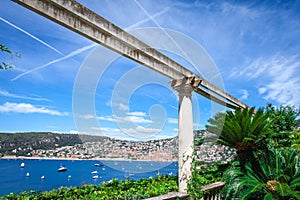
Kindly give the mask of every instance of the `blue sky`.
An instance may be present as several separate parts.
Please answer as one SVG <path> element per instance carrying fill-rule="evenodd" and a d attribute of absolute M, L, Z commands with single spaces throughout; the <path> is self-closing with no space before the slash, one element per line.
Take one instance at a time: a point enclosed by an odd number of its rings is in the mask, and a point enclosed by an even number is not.
<path fill-rule="evenodd" d="M 12 58 L 1 53 L 1 60 L 14 65 L 14 69 L 0 72 L 0 132 L 48 131 L 66 133 L 86 132 L 92 134 L 101 134 L 122 139 L 136 140 L 171 137 L 177 135 L 177 96 L 167 83 L 171 80 L 142 67 L 126 58 L 120 57 L 77 34 L 8 0 L 2 0 L 0 4 L 0 43 L 5 45 L 14 52 L 18 52 L 22 56 Z M 80 0 L 79 2 L 120 27 L 132 32 L 138 28 L 147 28 L 166 29 L 175 31 L 191 39 L 204 49 L 213 62 L 219 77 L 226 91 L 251 106 L 262 107 L 268 102 L 278 105 L 286 104 L 300 106 L 300 22 L 300 1 L 189 1 L 165 0 L 160 2 L 149 0 L 110 1 Z M 195 129 L 203 129 L 208 119 L 214 114 L 216 105 L 197 94 L 193 94 L 194 118 Z M 94 88 L 88 88 L 91 78 L 87 71 L 88 66 L 97 66 L 101 74 L 93 80 Z M 160 50 L 189 69 L 192 65 L 185 59 L 164 49 Z M 200 64 L 194 68 L 200 69 L 199 76 L 209 74 Z M 112 62 L 101 65 L 108 58 L 105 54 L 113 56 Z M 88 91 L 93 98 L 87 100 L 83 93 Z M 84 114 L 77 114 L 73 109 L 83 109 Z M 146 35 L 155 42 L 156 38 L 150 33 Z M 92 118 L 94 123 L 84 122 Z M 93 132 L 85 131 L 85 127 Z M 83 73 L 84 79 L 79 78 Z"/>

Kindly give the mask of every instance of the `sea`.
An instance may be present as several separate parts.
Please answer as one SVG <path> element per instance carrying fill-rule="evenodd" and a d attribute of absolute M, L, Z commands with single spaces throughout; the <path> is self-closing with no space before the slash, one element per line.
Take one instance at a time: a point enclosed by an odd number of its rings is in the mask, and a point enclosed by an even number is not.
<path fill-rule="evenodd" d="M 177 175 L 178 171 L 177 162 L 130 161 L 119 161 L 75 160 L 58 160 L 36 159 L 0 159 L 0 196 L 12 193 L 19 193 L 23 191 L 33 190 L 38 191 L 47 191 L 64 186 L 70 187 L 71 186 L 77 187 L 86 184 L 96 184 L 116 178 L 119 180 L 123 180 L 130 179 L 135 180 L 152 177 L 156 177 L 158 173 L 164 175 Z M 64 172 L 59 172 L 58 170 L 61 166 L 65 166 L 68 170 Z M 22 163 L 24 163 L 24 167 L 20 167 Z"/>

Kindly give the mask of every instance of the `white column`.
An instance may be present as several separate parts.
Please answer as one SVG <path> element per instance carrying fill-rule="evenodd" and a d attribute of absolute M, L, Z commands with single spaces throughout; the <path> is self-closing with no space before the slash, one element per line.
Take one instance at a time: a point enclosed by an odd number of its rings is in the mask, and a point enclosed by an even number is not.
<path fill-rule="evenodd" d="M 191 97 L 192 95 L 193 87 L 189 80 L 183 79 L 178 80 L 174 80 L 171 84 L 174 89 L 178 92 L 179 98 L 178 126 L 179 130 L 179 148 L 178 152 L 179 156 L 178 167 L 179 191 L 180 192 L 186 192 L 187 184 L 191 177 L 192 169 L 191 170 L 192 165 L 194 142 L 193 127 L 193 123 L 192 102 Z"/>

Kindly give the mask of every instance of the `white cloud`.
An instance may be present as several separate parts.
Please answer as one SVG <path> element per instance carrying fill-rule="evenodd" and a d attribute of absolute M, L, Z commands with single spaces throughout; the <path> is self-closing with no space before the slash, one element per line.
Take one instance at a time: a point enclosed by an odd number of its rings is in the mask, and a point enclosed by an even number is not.
<path fill-rule="evenodd" d="M 117 105 L 118 108 L 123 111 L 128 111 L 129 109 L 127 105 L 121 103 Z"/>
<path fill-rule="evenodd" d="M 269 101 L 275 101 L 281 104 L 298 106 L 300 103 L 300 78 L 299 74 L 300 66 L 299 57 L 295 56 L 285 57 L 278 54 L 267 58 L 263 57 L 257 59 L 249 63 L 247 67 L 239 72 L 235 71 L 232 73 L 232 77 L 236 78 L 239 77 L 245 77 L 252 81 L 257 81 L 261 85 L 258 89 L 258 93 L 263 96 L 263 98 Z"/>
<path fill-rule="evenodd" d="M 258 90 L 259 94 L 263 94 L 268 90 L 264 87 L 260 87 Z"/>
<path fill-rule="evenodd" d="M 168 123 L 174 124 L 178 124 L 178 119 L 176 118 L 168 118 Z"/>
<path fill-rule="evenodd" d="M 86 114 L 88 115 L 81 116 L 85 119 L 91 119 L 95 118 L 95 116 L 91 114 Z"/>
<path fill-rule="evenodd" d="M 128 115 L 133 116 L 138 116 L 145 117 L 146 115 L 146 113 L 144 112 L 129 112 Z"/>
<path fill-rule="evenodd" d="M 242 100 L 244 100 L 248 98 L 249 94 L 247 90 L 242 90 L 240 91 L 242 94 L 243 95 L 239 98 Z"/>
<path fill-rule="evenodd" d="M 134 128 L 126 128 L 122 129 L 122 131 L 131 135 L 135 135 L 135 133 L 138 137 L 140 135 L 144 135 L 147 134 L 145 135 L 151 134 L 158 133 L 162 131 L 161 129 L 152 128 L 146 127 L 138 126 Z"/>
<path fill-rule="evenodd" d="M 115 121 L 114 117 L 110 116 L 97 116 L 99 117 L 95 117 L 99 120 L 108 121 L 112 122 Z"/>
<path fill-rule="evenodd" d="M 7 97 L 17 98 L 22 99 L 34 100 L 39 101 L 49 101 L 51 100 L 43 98 L 35 97 L 30 97 L 19 95 L 13 94 L 5 90 L 0 89 L 0 95 Z"/>
<path fill-rule="evenodd" d="M 258 12 L 254 9 L 252 9 L 247 6 L 235 4 L 230 3 L 226 2 L 223 2 L 220 6 L 221 9 L 223 14 L 230 14 L 234 13 L 234 14 L 242 17 L 246 17 L 252 19 L 256 19 L 256 18 L 260 17 L 260 13 Z"/>
<path fill-rule="evenodd" d="M 143 118 L 145 117 L 135 116 L 127 116 L 125 117 L 116 117 L 116 120 L 122 122 L 126 122 L 141 123 L 150 123 L 153 121 Z"/>
<path fill-rule="evenodd" d="M 92 127 L 91 129 L 93 130 L 100 131 L 107 134 L 108 133 L 120 133 L 121 132 L 120 129 L 107 127 Z"/>
<path fill-rule="evenodd" d="M 82 116 L 82 118 L 87 119 L 91 119 L 95 118 L 99 120 L 112 122 L 123 123 L 131 122 L 134 123 L 152 123 L 152 121 L 148 119 L 146 119 L 147 116 L 145 112 L 128 112 L 127 115 L 123 116 L 118 116 L 114 115 L 110 116 L 97 116 L 90 114 L 89 114 Z"/>
<path fill-rule="evenodd" d="M 114 138 L 122 140 L 125 140 L 136 141 L 140 139 L 136 138 L 135 138 L 123 133 L 120 129 L 108 127 L 91 127 L 92 130 L 97 132 L 97 134 L 94 132 L 93 132 L 94 134 L 93 135 L 104 135 L 111 138 Z"/>
<path fill-rule="evenodd" d="M 70 129 L 69 134 L 78 134 L 80 133 L 76 130 L 71 130 Z"/>
<path fill-rule="evenodd" d="M 144 118 L 146 117 L 136 116 L 126 116 L 122 117 L 118 116 L 98 116 L 97 119 L 100 120 L 113 122 L 113 121 L 121 123 L 129 122 L 136 123 L 150 123 L 153 121 L 146 119 Z"/>
<path fill-rule="evenodd" d="M 135 126 L 130 123 L 139 124 L 148 124 L 153 122 L 145 117 L 147 117 L 146 113 L 142 112 L 130 112 L 125 116 L 101 116 L 95 117 L 99 120 L 119 123 L 119 125 L 120 129 L 116 129 L 104 127 L 98 127 L 93 130 L 98 130 L 105 135 L 110 137 L 114 137 L 119 139 L 136 140 L 143 140 L 151 137 L 155 137 L 156 134 L 161 132 L 162 130 L 163 129 L 157 128 L 140 126 L 140 125 Z M 84 116 L 86 117 L 91 118 L 94 116 L 90 115 Z"/>
<path fill-rule="evenodd" d="M 105 106 L 110 107 L 111 107 L 111 101 L 106 101 L 105 104 Z"/>
<path fill-rule="evenodd" d="M 264 82 L 263 86 L 266 90 L 264 93 L 264 98 L 267 100 L 271 100 L 276 101 L 281 104 L 289 105 L 293 105 L 297 106 L 300 105 L 300 78 L 299 74 L 300 66 L 300 62 L 294 57 L 284 58 L 286 57 L 273 57 L 270 61 L 266 60 L 266 62 L 271 62 L 271 68 L 270 68 L 264 72 L 270 76 L 270 80 Z M 261 88 L 260 92 L 264 91 Z"/>
<path fill-rule="evenodd" d="M 133 128 L 123 129 L 119 129 L 107 127 L 93 127 L 92 129 L 97 131 L 101 131 L 102 134 L 108 137 L 114 138 L 122 140 L 136 141 L 158 139 L 162 139 L 171 138 L 177 136 L 177 132 L 170 134 L 165 135 L 161 135 L 161 129 L 150 128 L 138 126 L 139 127 Z"/>
<path fill-rule="evenodd" d="M 67 114 L 66 112 L 62 112 L 64 113 L 55 110 L 51 110 L 44 107 L 37 107 L 31 104 L 25 103 L 15 103 L 7 102 L 2 105 L 0 105 L 0 112 L 5 113 L 11 112 L 18 113 L 22 113 L 26 114 L 33 113 L 37 113 L 53 115 L 58 116 L 66 116 Z"/>

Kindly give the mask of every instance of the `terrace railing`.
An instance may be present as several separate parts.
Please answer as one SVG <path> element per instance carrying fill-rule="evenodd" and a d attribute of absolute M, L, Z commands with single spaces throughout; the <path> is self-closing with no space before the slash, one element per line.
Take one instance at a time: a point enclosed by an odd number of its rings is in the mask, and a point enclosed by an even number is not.
<path fill-rule="evenodd" d="M 200 200 L 221 200 L 221 191 L 225 184 L 225 182 L 216 182 L 211 184 L 203 186 L 201 190 L 204 193 L 202 199 Z M 170 193 L 163 195 L 145 199 L 146 200 L 184 200 L 188 199 L 189 195 L 184 193 L 176 192 L 170 192 Z"/>
<path fill-rule="evenodd" d="M 225 184 L 225 182 L 217 182 L 207 185 L 203 186 L 202 189 L 201 189 L 204 194 L 203 195 L 202 200 L 221 200 L 221 191 Z"/>

